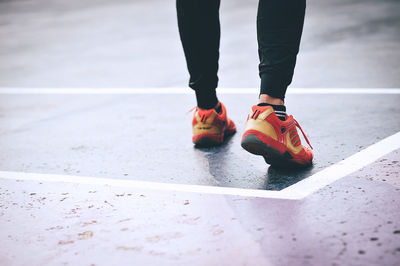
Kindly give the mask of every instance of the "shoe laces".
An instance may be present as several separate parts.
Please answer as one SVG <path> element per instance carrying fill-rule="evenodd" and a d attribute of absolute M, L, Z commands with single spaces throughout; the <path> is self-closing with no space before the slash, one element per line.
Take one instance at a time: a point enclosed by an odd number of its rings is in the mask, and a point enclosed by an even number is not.
<path fill-rule="evenodd" d="M 296 127 L 298 127 L 301 131 L 304 138 L 311 149 L 313 149 L 313 148 L 308 139 L 306 135 L 300 125 L 295 118 L 294 120 L 293 118 L 295 126 L 294 130 L 291 130 L 290 133 L 289 132 L 292 141 L 296 141 L 294 143 L 295 146 L 299 146 L 296 144 L 300 144 L 300 138 L 297 133 Z"/>
<path fill-rule="evenodd" d="M 190 110 L 189 109 L 186 113 L 186 114 L 190 114 L 191 113 L 195 110 L 197 110 L 197 106 L 192 107 Z"/>

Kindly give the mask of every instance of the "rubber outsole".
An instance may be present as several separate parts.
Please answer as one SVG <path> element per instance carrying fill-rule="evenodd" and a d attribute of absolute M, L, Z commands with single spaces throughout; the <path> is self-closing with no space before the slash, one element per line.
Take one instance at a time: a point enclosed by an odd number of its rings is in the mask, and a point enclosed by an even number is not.
<path fill-rule="evenodd" d="M 283 168 L 304 168 L 309 166 L 312 164 L 303 164 L 293 161 L 291 156 L 288 152 L 282 153 L 265 143 L 260 140 L 257 136 L 252 134 L 248 134 L 242 139 L 241 146 L 247 151 L 253 154 L 263 156 L 266 163 L 274 167 Z"/>
<path fill-rule="evenodd" d="M 195 142 L 194 143 L 196 146 L 207 147 L 217 146 L 222 144 L 222 142 L 219 142 L 212 139 L 210 138 L 205 137 L 201 138 Z"/>
<path fill-rule="evenodd" d="M 234 131 L 230 130 L 225 131 L 225 132 L 220 141 L 206 136 L 202 137 L 195 141 L 192 142 L 195 144 L 195 146 L 204 147 L 210 147 L 222 145 L 226 138 L 231 136 L 235 134 L 236 133 L 236 129 L 232 130 Z"/>

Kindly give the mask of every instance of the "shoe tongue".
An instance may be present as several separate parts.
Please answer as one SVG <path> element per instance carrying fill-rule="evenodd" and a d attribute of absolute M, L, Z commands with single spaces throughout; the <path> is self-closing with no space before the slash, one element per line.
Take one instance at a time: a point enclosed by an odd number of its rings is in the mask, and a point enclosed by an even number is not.
<path fill-rule="evenodd" d="M 222 114 L 223 110 L 222 107 L 223 109 L 222 104 L 221 102 L 216 109 L 215 107 L 215 112 L 216 110 L 217 114 Z"/>

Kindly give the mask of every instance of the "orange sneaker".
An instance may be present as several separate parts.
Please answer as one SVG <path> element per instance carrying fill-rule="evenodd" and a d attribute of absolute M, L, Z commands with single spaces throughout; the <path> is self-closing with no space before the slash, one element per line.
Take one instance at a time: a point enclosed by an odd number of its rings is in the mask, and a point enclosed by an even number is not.
<path fill-rule="evenodd" d="M 197 107 L 195 112 L 193 116 L 192 127 L 193 125 L 193 135 L 192 140 L 194 144 L 202 146 L 212 146 L 221 144 L 224 140 L 224 137 L 230 135 L 234 134 L 236 131 L 236 127 L 233 121 L 227 117 L 226 107 L 221 103 L 221 113 L 219 113 L 214 109 L 205 110 Z"/>
<path fill-rule="evenodd" d="M 256 106 L 252 106 L 252 110 L 247 119 L 245 130 L 242 139 L 241 146 L 250 153 L 263 156 L 267 163 L 277 167 L 292 166 L 306 166 L 311 165 L 313 157 L 311 150 L 301 144 L 300 138 L 297 132 L 296 127 L 300 129 L 305 139 L 312 149 L 312 147 L 303 131 L 297 121 L 291 116 L 287 116 L 287 120 L 285 121 L 280 120 L 276 115 L 273 108 L 270 106 Z"/>

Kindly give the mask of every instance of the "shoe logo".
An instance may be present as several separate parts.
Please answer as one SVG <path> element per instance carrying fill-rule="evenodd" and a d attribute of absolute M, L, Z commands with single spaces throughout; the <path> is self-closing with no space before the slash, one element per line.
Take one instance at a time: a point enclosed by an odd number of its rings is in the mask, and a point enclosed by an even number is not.
<path fill-rule="evenodd" d="M 285 127 L 281 127 L 281 132 L 283 135 L 286 131 L 286 128 Z"/>
<path fill-rule="evenodd" d="M 203 123 L 205 123 L 207 119 L 205 115 L 206 114 L 203 114 L 200 121 Z"/>
<path fill-rule="evenodd" d="M 198 127 L 198 129 L 203 130 L 211 129 L 211 127 Z"/>
<path fill-rule="evenodd" d="M 259 110 L 255 110 L 252 115 L 251 118 L 253 119 L 257 119 L 257 118 L 260 113 L 260 111 Z"/>

